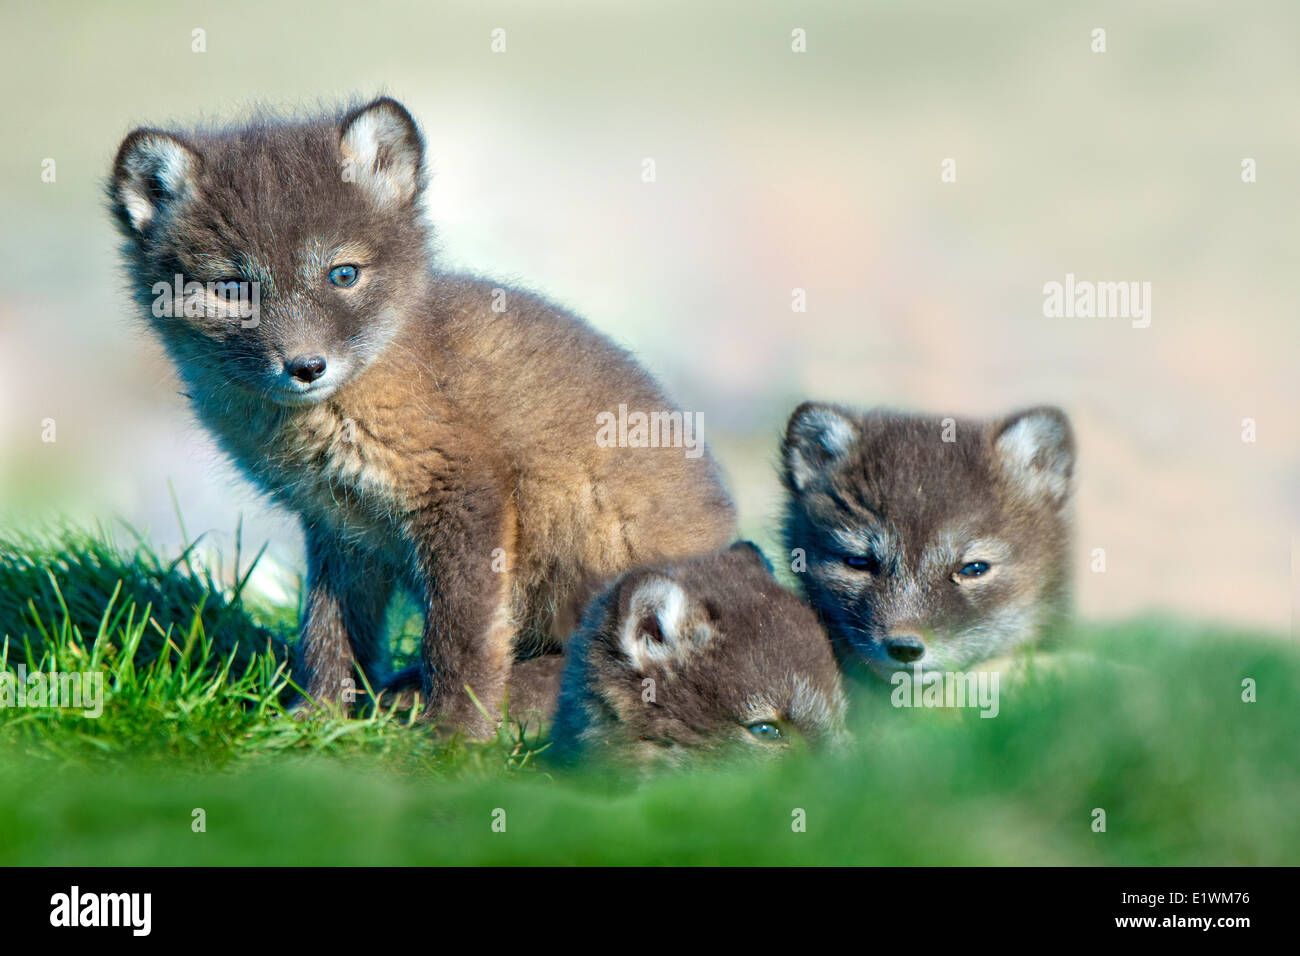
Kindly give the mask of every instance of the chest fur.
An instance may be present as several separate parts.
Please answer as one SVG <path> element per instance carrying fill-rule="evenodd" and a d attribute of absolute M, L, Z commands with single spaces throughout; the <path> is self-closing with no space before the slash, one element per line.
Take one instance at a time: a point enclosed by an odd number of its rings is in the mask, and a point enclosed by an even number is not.
<path fill-rule="evenodd" d="M 399 457 L 361 422 L 342 413 L 338 408 L 327 403 L 287 413 L 280 410 L 252 412 L 243 422 L 222 421 L 218 430 L 222 443 L 248 475 L 272 497 L 313 524 L 331 527 L 340 535 L 384 549 L 392 540 L 406 500 Z"/>

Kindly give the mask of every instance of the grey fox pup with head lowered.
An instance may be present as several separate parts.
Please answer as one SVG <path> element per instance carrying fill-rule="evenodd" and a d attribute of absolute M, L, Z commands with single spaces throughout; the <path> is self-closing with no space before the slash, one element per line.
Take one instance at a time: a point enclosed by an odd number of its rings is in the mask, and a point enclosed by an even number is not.
<path fill-rule="evenodd" d="M 121 143 L 108 187 L 133 292 L 176 366 L 197 416 L 250 479 L 300 518 L 307 547 L 307 593 L 298 676 L 311 699 L 339 701 L 355 668 L 382 676 L 387 667 L 382 625 L 392 591 L 405 588 L 423 609 L 422 683 L 430 714 L 444 724 L 478 736 L 492 733 L 464 687 L 496 713 L 518 645 L 551 646 L 572 627 L 590 594 L 629 567 L 717 548 L 733 538 L 734 510 L 711 458 L 683 432 L 691 424 L 632 358 L 575 317 L 529 293 L 435 270 L 421 208 L 425 176 L 423 141 L 409 113 L 394 100 L 383 98 L 336 115 L 306 120 L 259 119 L 243 127 L 177 132 L 138 128 Z M 668 440 L 598 442 L 598 423 L 623 407 L 660 417 Z"/>
<path fill-rule="evenodd" d="M 746 541 L 720 553 L 698 556 L 679 563 L 630 571 L 590 605 L 580 630 L 568 645 L 552 735 L 555 758 L 564 763 L 583 756 L 642 767 L 683 762 L 737 751 L 773 754 L 798 738 L 814 745 L 843 741 L 845 702 L 838 668 L 826 635 L 810 608 L 776 581 L 761 551 Z"/>
<path fill-rule="evenodd" d="M 884 677 L 900 668 L 957 671 L 1035 641 L 1062 621 L 1069 601 L 1072 489 L 1076 446 L 1069 420 L 1060 409 L 1039 406 L 988 422 L 874 411 L 863 415 L 833 405 L 806 403 L 797 408 L 788 423 L 783 450 L 787 503 L 783 531 L 805 593 L 819 614 L 847 671 L 865 667 Z"/>

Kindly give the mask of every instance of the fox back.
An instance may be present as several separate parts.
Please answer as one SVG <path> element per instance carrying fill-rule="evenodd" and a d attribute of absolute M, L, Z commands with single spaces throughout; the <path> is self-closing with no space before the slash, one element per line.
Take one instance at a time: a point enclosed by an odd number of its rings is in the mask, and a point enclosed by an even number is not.
<path fill-rule="evenodd" d="M 783 445 L 784 483 L 788 494 L 783 533 L 805 592 L 825 623 L 839 657 L 849 669 L 864 665 L 883 677 L 902 667 L 956 671 L 1034 641 L 1061 619 L 1069 603 L 1071 531 L 1069 508 L 1075 455 L 1073 434 L 1066 415 L 1056 408 L 1037 407 L 990 422 L 874 411 L 862 415 L 838 406 L 805 402 L 791 415 Z"/>

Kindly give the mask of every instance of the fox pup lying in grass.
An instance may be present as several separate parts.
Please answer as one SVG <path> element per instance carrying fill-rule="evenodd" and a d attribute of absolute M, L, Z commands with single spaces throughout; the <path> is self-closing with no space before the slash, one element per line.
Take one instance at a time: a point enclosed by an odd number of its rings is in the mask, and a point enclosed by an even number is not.
<path fill-rule="evenodd" d="M 864 667 L 886 678 L 899 668 L 957 671 L 1033 642 L 1062 621 L 1069 597 L 1071 532 L 1070 503 L 1075 455 L 1073 432 L 1065 413 L 1050 407 L 1033 408 L 990 422 L 898 414 L 881 410 L 860 414 L 832 405 L 804 403 L 791 415 L 783 444 L 784 482 L 788 494 L 783 533 L 804 591 L 821 618 L 847 671 Z"/>
<path fill-rule="evenodd" d="M 845 703 L 839 672 L 828 640 L 813 611 L 776 581 L 766 560 L 754 545 L 741 541 L 719 554 L 701 556 L 673 565 L 630 572 L 593 603 L 569 646 L 552 737 L 555 758 L 563 762 L 582 756 L 641 766 L 680 763 L 703 756 L 758 748 L 770 755 L 797 739 L 817 746 L 843 739 Z"/>
<path fill-rule="evenodd" d="M 554 655 L 516 663 L 510 684 L 511 718 L 528 722 L 540 710 L 552 724 L 552 754 L 560 763 L 592 758 L 643 768 L 736 752 L 778 753 L 796 739 L 817 745 L 843 740 L 845 703 L 838 669 L 829 643 L 813 612 L 773 578 L 769 564 L 754 545 L 741 541 L 726 551 L 695 557 L 679 563 L 630 571 L 593 601 L 562 659 Z M 395 678 L 385 703 L 409 707 L 416 676 L 406 671 Z"/>
<path fill-rule="evenodd" d="M 420 205 L 425 182 L 423 142 L 409 113 L 389 98 L 336 115 L 303 121 L 258 120 L 245 127 L 179 132 L 137 128 L 119 148 L 108 189 L 124 245 L 129 285 L 175 364 L 198 417 L 250 479 L 300 518 L 307 547 L 307 600 L 299 651 L 299 681 L 312 699 L 338 702 L 357 668 L 380 682 L 387 668 L 382 625 L 393 589 L 405 588 L 425 612 L 420 677 L 431 717 L 476 736 L 493 732 L 463 689 L 468 685 L 490 712 L 497 712 L 518 646 L 551 647 L 572 628 L 588 598 L 625 569 L 719 548 L 734 537 L 734 510 L 712 460 L 685 430 L 689 422 L 631 357 L 573 316 L 536 296 L 480 279 L 436 273 Z M 656 441 L 599 442 L 599 422 L 623 408 L 657 419 Z"/>

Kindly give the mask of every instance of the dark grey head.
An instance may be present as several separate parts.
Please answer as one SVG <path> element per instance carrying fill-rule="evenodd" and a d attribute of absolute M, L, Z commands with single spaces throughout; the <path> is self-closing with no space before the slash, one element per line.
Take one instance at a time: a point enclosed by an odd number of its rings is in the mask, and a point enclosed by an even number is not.
<path fill-rule="evenodd" d="M 361 107 L 310 121 L 263 119 L 232 129 L 178 132 L 143 127 L 129 134 L 119 148 L 108 189 L 113 212 L 123 236 L 131 290 L 166 344 L 191 389 L 214 395 L 235 386 L 285 405 L 315 404 L 360 373 L 388 342 L 402 320 L 403 305 L 429 281 L 429 238 L 419 209 L 424 182 L 422 139 L 410 114 L 396 101 L 383 97 Z"/>
<path fill-rule="evenodd" d="M 555 749 L 562 759 L 593 752 L 638 766 L 680 762 L 707 754 L 751 753 L 773 755 L 800 738 L 819 745 L 843 735 L 844 702 L 838 670 L 827 639 L 812 611 L 775 581 L 763 556 L 754 545 L 742 541 L 725 552 L 697 557 L 675 565 L 631 571 L 594 602 L 570 645 L 554 730 Z"/>
<path fill-rule="evenodd" d="M 783 445 L 783 478 L 788 494 L 784 531 L 802 586 L 824 621 L 840 657 L 847 663 L 864 663 L 882 677 L 905 665 L 937 670 L 959 670 L 1034 640 L 1061 614 L 1068 600 L 1071 522 L 1068 514 L 1076 449 L 1069 421 L 1060 409 L 1033 407 L 991 422 L 875 411 L 863 415 L 831 404 L 804 403 L 791 415 Z"/>

